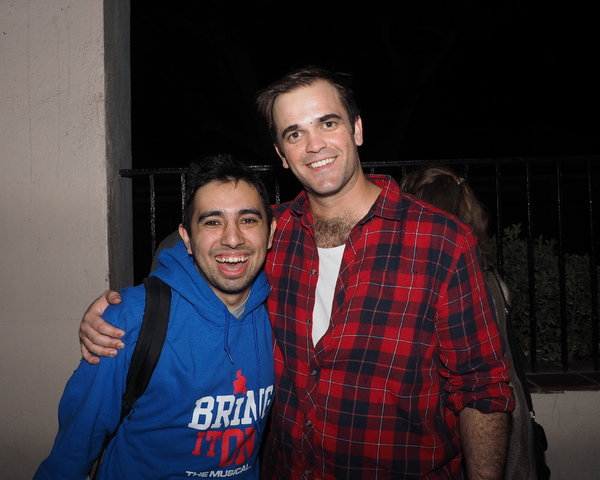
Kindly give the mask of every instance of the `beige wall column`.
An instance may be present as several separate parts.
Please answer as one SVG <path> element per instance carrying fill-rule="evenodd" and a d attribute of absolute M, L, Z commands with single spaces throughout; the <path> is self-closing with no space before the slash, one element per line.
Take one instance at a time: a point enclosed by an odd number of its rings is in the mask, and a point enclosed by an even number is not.
<path fill-rule="evenodd" d="M 118 168 L 130 167 L 129 34 L 129 1 L 67 0 L 0 0 L 0 240 L 0 477 L 14 479 L 30 479 L 38 464 L 49 452 L 57 427 L 57 405 L 65 383 L 79 361 L 77 327 L 87 304 L 111 284 L 117 288 L 131 282 L 131 205 L 129 180 L 118 178 Z"/>

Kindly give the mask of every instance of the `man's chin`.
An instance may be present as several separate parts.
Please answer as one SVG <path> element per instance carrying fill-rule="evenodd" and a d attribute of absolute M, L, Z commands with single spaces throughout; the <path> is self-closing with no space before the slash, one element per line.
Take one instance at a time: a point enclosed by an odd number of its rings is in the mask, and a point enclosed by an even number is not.
<path fill-rule="evenodd" d="M 218 286 L 220 290 L 227 294 L 239 294 L 243 293 L 249 289 L 252 283 L 244 279 L 236 278 L 238 279 L 233 279 L 221 282 L 222 283 Z"/>

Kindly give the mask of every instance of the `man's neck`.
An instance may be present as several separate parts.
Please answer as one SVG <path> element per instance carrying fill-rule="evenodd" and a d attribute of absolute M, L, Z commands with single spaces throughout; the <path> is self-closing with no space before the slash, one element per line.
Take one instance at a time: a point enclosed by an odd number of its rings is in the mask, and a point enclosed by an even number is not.
<path fill-rule="evenodd" d="M 309 194 L 309 207 L 312 213 L 317 246 L 323 248 L 330 248 L 345 244 L 351 230 L 367 213 L 375 202 L 382 189 L 368 180 L 363 176 L 349 192 L 341 196 L 324 198 Z"/>

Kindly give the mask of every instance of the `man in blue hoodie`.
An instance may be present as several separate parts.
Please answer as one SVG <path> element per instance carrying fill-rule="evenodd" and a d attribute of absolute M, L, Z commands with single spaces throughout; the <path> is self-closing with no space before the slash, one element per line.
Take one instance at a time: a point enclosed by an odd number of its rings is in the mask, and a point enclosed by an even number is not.
<path fill-rule="evenodd" d="M 166 340 L 158 363 L 147 389 L 108 446 L 97 474 L 98 479 L 223 477 L 259 479 L 258 448 L 272 401 L 274 383 L 272 335 L 265 304 L 270 289 L 262 269 L 267 251 L 271 247 L 275 226 L 265 187 L 248 167 L 225 156 L 215 156 L 193 165 L 187 183 L 187 194 L 183 224 L 178 228 L 183 241 L 161 252 L 158 259 L 159 267 L 152 273 L 170 286 L 172 293 L 170 316 Z M 34 479 L 84 479 L 101 451 L 105 437 L 118 426 L 126 378 L 133 352 L 132 348 L 125 353 L 93 366 L 83 360 L 68 382 L 59 406 L 59 430 L 49 457 L 42 462 Z M 106 310 L 106 319 L 127 332 L 125 340 L 130 346 L 136 344 L 145 304 L 145 289 L 143 285 L 123 289 L 121 303 Z"/>

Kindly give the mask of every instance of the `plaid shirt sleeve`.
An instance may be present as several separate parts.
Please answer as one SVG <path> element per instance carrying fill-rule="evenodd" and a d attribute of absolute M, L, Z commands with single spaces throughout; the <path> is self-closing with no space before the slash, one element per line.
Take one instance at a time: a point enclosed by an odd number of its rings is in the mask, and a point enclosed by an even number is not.
<path fill-rule="evenodd" d="M 330 328 L 316 346 L 312 346 L 311 325 L 319 263 L 309 215 L 303 195 L 291 205 L 281 207 L 274 246 L 268 257 L 267 268 L 274 287 L 269 302 L 276 342 L 276 393 L 272 430 L 268 445 L 265 478 L 354 478 L 358 476 L 384 478 L 455 478 L 459 474 L 461 457 L 457 412 L 468 406 L 486 412 L 511 411 L 514 402 L 508 383 L 508 368 L 478 260 L 476 244 L 470 229 L 456 219 L 400 193 L 396 183 L 389 178 L 376 177 L 384 191 L 368 216 L 354 228 L 346 245 L 333 302 Z"/>

